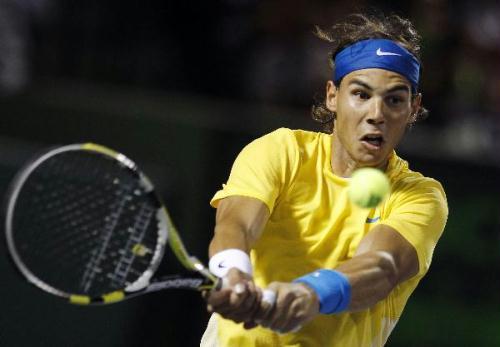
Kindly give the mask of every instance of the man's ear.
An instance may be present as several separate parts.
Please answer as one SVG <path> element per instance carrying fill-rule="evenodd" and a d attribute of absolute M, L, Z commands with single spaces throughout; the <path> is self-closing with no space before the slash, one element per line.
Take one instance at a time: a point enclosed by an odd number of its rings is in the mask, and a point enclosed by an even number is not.
<path fill-rule="evenodd" d="M 326 94 L 325 103 L 327 108 L 332 112 L 336 113 L 337 111 L 337 100 L 338 90 L 337 88 L 331 80 L 329 80 L 326 85 Z"/>
<path fill-rule="evenodd" d="M 423 94 L 419 93 L 413 97 L 412 102 L 411 109 L 411 113 L 408 122 L 408 124 L 413 124 L 416 120 L 421 109 L 422 99 L 422 95 Z"/>

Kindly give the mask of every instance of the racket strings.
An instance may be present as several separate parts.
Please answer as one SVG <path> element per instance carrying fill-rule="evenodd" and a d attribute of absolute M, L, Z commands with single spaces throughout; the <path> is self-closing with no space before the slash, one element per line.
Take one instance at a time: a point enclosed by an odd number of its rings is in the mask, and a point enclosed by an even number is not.
<path fill-rule="evenodd" d="M 147 204 L 141 204 L 139 211 L 135 217 L 134 225 L 126 230 L 131 234 L 124 248 L 127 251 L 123 251 L 114 271 L 110 277 L 112 283 L 118 286 L 122 285 L 127 282 L 127 278 L 132 268 L 136 256 L 143 256 L 154 251 L 147 248 L 143 243 L 145 234 L 148 229 L 151 222 L 154 218 L 154 213 L 156 212 L 157 208 Z M 134 271 L 132 274 L 137 276 L 141 274 L 139 271 Z M 137 195 L 138 191 L 133 192 Z"/>
<path fill-rule="evenodd" d="M 96 248 L 92 250 L 89 260 L 85 267 L 85 271 L 83 275 L 81 285 L 85 293 L 88 292 L 97 274 L 102 273 L 101 262 L 106 259 L 107 249 L 110 245 L 110 241 L 122 215 L 126 204 L 130 198 L 127 194 L 130 189 L 130 185 L 124 185 L 114 193 L 117 198 L 111 207 L 111 213 L 104 218 L 105 223 L 100 234 L 100 240 Z M 117 184 L 118 179 L 114 179 L 114 183 Z"/>
<path fill-rule="evenodd" d="M 128 283 L 134 282 L 150 265 L 157 242 L 157 226 L 155 212 L 158 207 L 157 203 L 143 187 L 134 172 L 112 160 L 96 153 L 86 152 L 77 153 L 61 153 L 49 159 L 37 167 L 19 194 L 14 221 L 17 231 L 15 242 L 23 260 L 34 273 L 44 274 L 42 280 L 63 291 L 70 293 L 82 293 L 92 296 L 97 296 L 123 287 Z"/>

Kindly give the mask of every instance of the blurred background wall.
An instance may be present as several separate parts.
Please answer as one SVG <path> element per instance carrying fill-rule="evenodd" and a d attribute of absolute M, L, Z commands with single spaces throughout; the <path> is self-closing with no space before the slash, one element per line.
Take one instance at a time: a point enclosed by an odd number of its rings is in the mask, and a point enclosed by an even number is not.
<path fill-rule="evenodd" d="M 278 127 L 320 130 L 308 115 L 314 93 L 322 93 L 330 73 L 327 63 L 328 46 L 311 35 L 315 25 L 327 26 L 351 12 L 371 6 L 411 18 L 423 36 L 424 104 L 431 110 L 431 117 L 411 130 L 398 152 L 412 163 L 412 168 L 439 179 L 448 191 L 450 220 L 435 253 L 433 266 L 410 301 L 387 346 L 500 346 L 500 178 L 500 5 L 498 1 L 444 0 L 375 1 L 225 0 L 203 2 L 102 0 L 73 1 L 53 0 L 0 0 L 0 193 L 4 193 L 9 181 L 25 160 L 45 146 L 93 140 L 126 153 L 142 166 L 159 188 L 190 251 L 205 261 L 214 223 L 214 213 L 207 202 L 226 179 L 236 153 L 251 140 Z M 68 305 L 27 285 L 12 268 L 3 241 L 0 245 L 0 346 L 197 346 L 208 317 L 198 293 L 180 292 L 158 293 L 107 307 L 82 308 Z"/>

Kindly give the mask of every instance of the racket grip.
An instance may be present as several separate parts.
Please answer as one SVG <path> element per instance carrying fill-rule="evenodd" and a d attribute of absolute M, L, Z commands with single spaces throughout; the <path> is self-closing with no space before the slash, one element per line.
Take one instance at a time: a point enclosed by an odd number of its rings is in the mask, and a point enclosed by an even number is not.
<path fill-rule="evenodd" d="M 224 277 L 218 278 L 218 280 L 214 288 L 216 290 L 225 289 L 230 287 L 229 280 L 226 276 Z"/>
<path fill-rule="evenodd" d="M 267 289 L 263 289 L 262 294 L 262 301 L 265 302 L 269 304 L 271 308 L 275 305 L 276 299 L 276 292 L 272 290 Z M 229 282 L 226 276 L 221 278 L 218 278 L 213 288 L 215 291 L 230 287 L 229 286 Z"/>
<path fill-rule="evenodd" d="M 224 288 L 228 288 L 229 286 L 228 279 L 225 277 L 220 277 L 222 278 L 217 278 L 217 280 L 212 290 L 216 291 L 220 290 Z"/>

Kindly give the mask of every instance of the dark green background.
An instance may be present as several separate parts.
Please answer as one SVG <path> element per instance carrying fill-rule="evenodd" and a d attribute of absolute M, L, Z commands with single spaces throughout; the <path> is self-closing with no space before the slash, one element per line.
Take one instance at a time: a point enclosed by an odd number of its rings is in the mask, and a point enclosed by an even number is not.
<path fill-rule="evenodd" d="M 5 51 L 14 47 L 3 36 L 10 30 L 19 35 L 21 44 L 10 58 L 25 65 L 28 81 L 17 90 L 7 90 L 0 83 L 0 196 L 4 193 L 11 178 L 27 159 L 46 146 L 92 141 L 120 150 L 136 161 L 156 184 L 190 252 L 206 262 L 208 244 L 213 231 L 214 212 L 207 202 L 226 179 L 236 154 L 252 139 L 280 127 L 318 129 L 308 117 L 313 93 L 322 90 L 330 74 L 326 62 L 328 47 L 311 38 L 314 24 L 329 25 L 346 14 L 368 5 L 409 16 L 423 35 L 424 79 L 422 83 L 425 105 L 431 109 L 431 117 L 408 133 L 398 153 L 409 160 L 413 169 L 440 180 L 447 191 L 450 213 L 448 225 L 436 249 L 431 269 L 411 298 L 387 346 L 394 347 L 500 346 L 500 162 L 497 147 L 500 133 L 498 85 L 485 82 L 499 70 L 500 55 L 497 42 L 493 48 L 480 45 L 466 28 L 484 23 L 470 14 L 495 13 L 488 8 L 499 1 L 406 1 L 258 0 L 176 1 L 154 0 L 146 2 L 107 0 L 70 1 L 66 0 L 0 0 L 0 78 L 6 72 Z M 157 293 L 106 307 L 73 307 L 31 286 L 18 275 L 8 257 L 5 242 L 0 242 L 0 346 L 94 347 L 117 346 L 197 346 L 209 316 L 198 293 L 178 291 Z"/>

